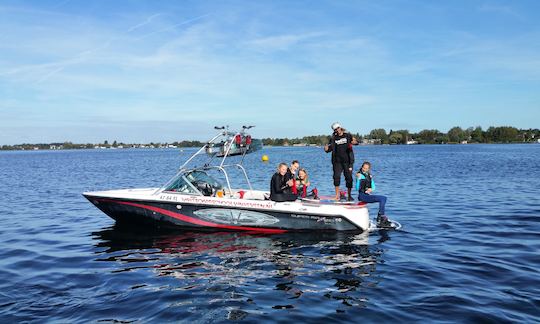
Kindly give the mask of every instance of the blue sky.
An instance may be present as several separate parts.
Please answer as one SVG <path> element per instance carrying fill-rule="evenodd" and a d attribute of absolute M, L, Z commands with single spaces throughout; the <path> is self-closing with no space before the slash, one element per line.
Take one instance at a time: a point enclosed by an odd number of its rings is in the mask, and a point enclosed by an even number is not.
<path fill-rule="evenodd" d="M 0 144 L 65 141 L 84 142 L 121 141 L 128 142 L 171 141 L 185 139 L 203 139 L 212 133 L 213 125 L 257 124 L 254 135 L 262 137 L 298 136 L 329 133 L 332 121 L 339 121 L 353 132 L 366 133 L 374 128 L 419 130 L 436 127 L 444 132 L 454 125 L 469 126 L 511 125 L 523 128 L 540 127 L 540 1 L 151 1 L 4 1 L 0 3 Z"/>

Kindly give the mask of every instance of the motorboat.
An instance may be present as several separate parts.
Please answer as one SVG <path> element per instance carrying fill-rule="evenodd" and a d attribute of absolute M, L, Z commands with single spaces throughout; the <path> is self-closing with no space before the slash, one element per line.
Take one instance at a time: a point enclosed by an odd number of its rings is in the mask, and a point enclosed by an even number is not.
<path fill-rule="evenodd" d="M 243 126 L 240 131 L 232 132 L 228 127 L 215 127 L 219 132 L 190 157 L 179 169 L 175 176 L 159 188 L 142 188 L 84 192 L 83 196 L 103 212 L 120 223 L 149 223 L 162 227 L 171 227 L 202 230 L 250 231 L 268 233 L 278 233 L 302 231 L 368 231 L 370 227 L 369 213 L 365 203 L 330 201 L 311 199 L 301 199 L 291 202 L 276 202 L 269 199 L 269 192 L 264 190 L 254 190 L 243 162 L 246 155 L 263 147 L 260 140 L 252 139 L 248 131 L 253 126 Z M 245 183 L 243 187 L 233 187 L 232 180 L 240 179 Z M 230 172 L 242 175 L 234 177 Z"/>
<path fill-rule="evenodd" d="M 229 135 L 228 138 L 223 139 L 219 142 L 208 143 L 205 148 L 205 152 L 210 155 L 215 155 L 219 157 L 243 155 L 254 152 L 259 150 L 263 147 L 262 140 L 258 139 L 254 139 L 249 135 L 244 132 L 254 126 L 243 126 L 243 132 L 239 134 L 235 134 L 234 136 Z M 225 130 L 225 126 L 220 127 L 215 127 L 216 130 Z"/>

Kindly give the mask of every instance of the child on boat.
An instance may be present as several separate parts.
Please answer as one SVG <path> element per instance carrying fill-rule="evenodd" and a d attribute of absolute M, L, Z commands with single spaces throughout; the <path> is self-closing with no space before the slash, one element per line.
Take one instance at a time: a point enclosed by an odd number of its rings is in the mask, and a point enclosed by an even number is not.
<path fill-rule="evenodd" d="M 385 205 L 388 197 L 381 195 L 374 195 L 372 194 L 375 189 L 375 183 L 371 174 L 370 169 L 371 165 L 370 162 L 364 161 L 361 168 L 356 175 L 357 176 L 356 187 L 359 191 L 358 200 L 363 202 L 370 203 L 379 202 L 379 210 L 377 218 L 377 227 L 392 227 L 390 222 L 385 214 Z"/>
<path fill-rule="evenodd" d="M 318 199 L 318 192 L 316 188 L 315 188 L 309 192 L 308 193 L 308 188 L 311 184 L 306 169 L 303 168 L 298 170 L 298 178 L 293 182 L 295 182 L 296 192 L 297 193 L 299 197 L 304 198 L 309 197 L 307 198 Z"/>

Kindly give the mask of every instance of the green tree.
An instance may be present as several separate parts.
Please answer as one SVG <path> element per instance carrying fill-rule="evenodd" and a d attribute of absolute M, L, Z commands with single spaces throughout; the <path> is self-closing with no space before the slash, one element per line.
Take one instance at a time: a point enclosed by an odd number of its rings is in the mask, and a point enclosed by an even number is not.
<path fill-rule="evenodd" d="M 391 132 L 389 136 L 389 143 L 392 144 L 402 144 L 403 140 L 403 136 L 401 133 L 395 132 Z"/>
<path fill-rule="evenodd" d="M 518 135 L 519 133 L 518 129 L 514 127 L 505 126 L 501 127 L 489 127 L 485 134 L 487 138 L 488 138 L 490 142 L 507 143 L 519 141 Z"/>
<path fill-rule="evenodd" d="M 398 130 L 394 132 L 397 133 L 401 134 L 401 142 L 398 144 L 407 144 L 407 142 L 410 136 L 410 132 L 407 130 Z"/>
<path fill-rule="evenodd" d="M 442 139 L 438 137 L 443 134 L 439 131 L 435 129 L 430 130 L 426 129 L 424 129 L 418 133 L 418 142 L 422 144 L 433 144 L 437 142 L 437 139 L 442 140 Z"/>
<path fill-rule="evenodd" d="M 385 130 L 381 128 L 379 129 L 373 129 L 370 133 L 370 138 L 373 139 L 377 139 L 381 140 L 382 143 L 388 143 L 388 136 Z"/>
<path fill-rule="evenodd" d="M 461 127 L 457 127 L 457 126 L 450 129 L 447 134 L 449 142 L 458 143 L 466 139 L 467 137 L 465 132 Z"/>
<path fill-rule="evenodd" d="M 471 133 L 470 135 L 473 142 L 482 143 L 484 140 L 482 128 L 479 126 L 477 126 Z"/>

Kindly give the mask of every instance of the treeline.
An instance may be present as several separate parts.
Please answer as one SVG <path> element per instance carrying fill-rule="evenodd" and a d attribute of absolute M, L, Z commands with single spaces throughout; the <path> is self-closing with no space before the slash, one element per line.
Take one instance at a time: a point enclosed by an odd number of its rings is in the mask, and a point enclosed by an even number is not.
<path fill-rule="evenodd" d="M 0 146 L 0 150 L 51 150 L 60 149 L 67 150 L 76 149 L 113 148 L 157 148 L 180 147 L 201 147 L 204 142 L 196 141 L 177 141 L 170 143 L 153 142 L 141 144 L 142 143 L 126 143 L 114 141 L 110 143 L 106 140 L 102 143 L 74 143 L 70 142 L 56 143 L 44 143 L 32 144 L 28 143 L 13 145 L 4 145 Z"/>
<path fill-rule="evenodd" d="M 352 133 L 360 142 L 366 144 L 435 144 L 458 143 L 526 143 L 537 142 L 540 138 L 540 129 L 520 129 L 508 126 L 498 127 L 490 127 L 484 130 L 479 126 L 464 129 L 460 127 L 454 127 L 444 133 L 436 129 L 426 129 L 416 133 L 405 130 L 397 130 L 373 129 L 369 134 L 363 135 Z M 0 146 L 0 150 L 38 150 L 61 149 L 83 149 L 106 148 L 164 148 L 187 147 L 200 147 L 205 143 L 198 141 L 177 141 L 170 143 L 150 143 L 144 144 L 126 143 L 114 141 L 110 144 L 107 140 L 98 144 L 88 143 L 78 144 L 70 142 L 42 144 L 31 144 L 5 145 Z M 262 138 L 264 145 L 278 146 L 293 145 L 324 145 L 328 143 L 331 135 L 317 135 L 295 138 Z"/>
<path fill-rule="evenodd" d="M 353 135 L 361 142 L 365 144 L 435 144 L 458 143 L 522 143 L 537 142 L 540 137 L 540 129 L 520 129 L 508 126 L 496 127 L 490 127 L 485 131 L 479 126 L 464 129 L 456 126 L 452 128 L 445 133 L 435 129 L 426 129 L 416 133 L 406 130 L 389 130 L 389 132 L 382 128 L 371 130 L 369 134 L 361 135 L 357 133 Z M 279 146 L 288 145 L 324 145 L 328 143 L 330 139 L 330 135 L 320 135 L 316 136 L 306 136 L 299 138 L 263 138 L 263 145 Z"/>

